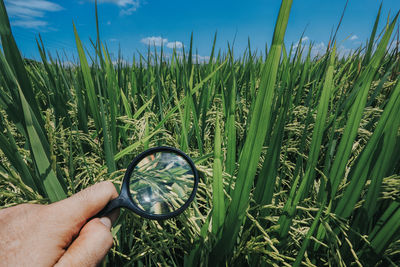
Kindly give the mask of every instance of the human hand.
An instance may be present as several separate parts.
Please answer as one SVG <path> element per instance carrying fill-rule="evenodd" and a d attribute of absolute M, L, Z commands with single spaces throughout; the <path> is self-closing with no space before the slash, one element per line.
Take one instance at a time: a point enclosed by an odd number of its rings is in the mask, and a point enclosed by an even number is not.
<path fill-rule="evenodd" d="M 119 195 L 111 182 L 100 182 L 66 199 L 49 205 L 23 204 L 13 207 L 0 210 L 0 266 L 88 266 L 94 266 L 102 260 L 113 244 L 113 240 L 110 230 L 112 223 L 118 216 L 118 211 L 114 211 L 107 217 L 90 219 L 105 207 L 108 202 Z"/>

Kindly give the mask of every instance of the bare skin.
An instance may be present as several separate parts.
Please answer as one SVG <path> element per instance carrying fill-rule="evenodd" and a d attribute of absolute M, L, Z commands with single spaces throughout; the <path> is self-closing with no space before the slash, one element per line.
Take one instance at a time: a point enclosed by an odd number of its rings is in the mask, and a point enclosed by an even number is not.
<path fill-rule="evenodd" d="M 0 266 L 77 266 L 81 267 L 98 265 L 113 245 L 113 240 L 110 230 L 112 223 L 118 216 L 118 210 L 105 217 L 88 220 L 105 207 L 108 202 L 119 195 L 111 182 L 101 182 L 86 189 L 64 200 L 49 205 L 23 204 L 13 207 L 0 210 Z"/>

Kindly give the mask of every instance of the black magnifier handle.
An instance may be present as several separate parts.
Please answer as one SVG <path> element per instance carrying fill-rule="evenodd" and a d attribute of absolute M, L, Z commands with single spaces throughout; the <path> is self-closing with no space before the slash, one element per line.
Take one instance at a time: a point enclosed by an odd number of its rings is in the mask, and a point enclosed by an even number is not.
<path fill-rule="evenodd" d="M 112 200 L 94 217 L 102 217 L 109 213 L 115 209 L 121 207 L 122 205 L 121 201 L 118 196 L 118 198 Z"/>
<path fill-rule="evenodd" d="M 106 215 L 115 209 L 123 207 L 128 208 L 129 208 L 129 202 L 127 195 L 121 192 L 121 194 L 116 198 L 112 200 L 96 215 L 93 217 L 102 217 Z"/>

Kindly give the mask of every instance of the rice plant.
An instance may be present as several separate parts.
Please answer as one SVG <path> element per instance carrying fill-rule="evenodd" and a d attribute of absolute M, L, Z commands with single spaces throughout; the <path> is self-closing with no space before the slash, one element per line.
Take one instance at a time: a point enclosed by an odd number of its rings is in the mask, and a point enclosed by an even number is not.
<path fill-rule="evenodd" d="M 92 43 L 95 53 L 91 55 L 86 53 L 77 28 L 73 24 L 79 61 L 71 66 L 48 54 L 39 35 L 37 41 L 41 62 L 23 59 L 13 38 L 4 3 L 0 0 L 0 32 L 2 47 L 0 54 L 0 206 L 4 208 L 25 202 L 46 204 L 62 199 L 90 185 L 103 180 L 112 180 L 119 189 L 125 169 L 133 157 L 149 147 L 164 145 L 177 147 L 192 156 L 201 175 L 196 201 L 179 217 L 164 221 L 146 220 L 124 210 L 113 228 L 114 246 L 105 259 L 104 265 L 131 266 L 393 266 L 400 264 L 400 83 L 400 58 L 398 36 L 395 31 L 399 13 L 389 18 L 381 30 L 381 8 L 378 13 L 368 42 L 348 55 L 339 56 L 336 46 L 337 39 L 332 37 L 325 54 L 312 58 L 312 44 L 286 45 L 284 39 L 292 4 L 292 0 L 283 0 L 276 23 L 272 43 L 263 56 L 251 49 L 250 40 L 246 52 L 238 56 L 229 45 L 226 51 L 215 50 L 216 34 L 208 63 L 196 61 L 191 40 L 188 51 L 174 50 L 170 57 L 150 47 L 147 56 L 139 54 L 132 64 L 125 63 L 120 57 L 115 65 L 106 46 L 99 37 Z"/>

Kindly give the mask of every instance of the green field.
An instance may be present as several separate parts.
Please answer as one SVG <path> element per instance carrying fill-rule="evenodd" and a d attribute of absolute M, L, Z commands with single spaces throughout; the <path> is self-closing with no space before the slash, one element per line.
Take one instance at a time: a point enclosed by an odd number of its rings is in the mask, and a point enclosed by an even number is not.
<path fill-rule="evenodd" d="M 12 35 L 4 3 L 0 0 L 0 31 L 2 47 L 0 54 L 0 208 L 9 207 L 23 202 L 46 203 L 57 201 L 100 181 L 111 179 L 119 189 L 126 168 L 134 157 L 147 148 L 163 145 L 179 148 L 194 160 L 201 176 L 197 198 L 181 216 L 165 221 L 150 221 L 124 209 L 112 230 L 115 243 L 103 264 L 124 266 L 400 266 L 400 63 L 398 14 L 382 18 L 379 10 L 368 41 L 358 49 L 344 56 L 338 55 L 334 34 L 325 53 L 317 57 L 311 57 L 312 44 L 287 45 L 283 41 L 293 1 L 283 0 L 275 26 L 273 41 L 262 55 L 252 50 L 250 40 L 246 52 L 238 56 L 229 45 L 222 51 L 216 49 L 214 40 L 209 62 L 198 62 L 192 44 L 181 51 L 175 50 L 169 58 L 163 52 L 149 47 L 148 55 L 137 55 L 132 64 L 111 58 L 106 45 L 97 37 L 92 43 L 94 54 L 87 54 L 74 25 L 79 64 L 66 64 L 55 55 L 50 56 L 38 37 L 38 49 L 42 58 L 41 62 L 22 58 Z"/>

